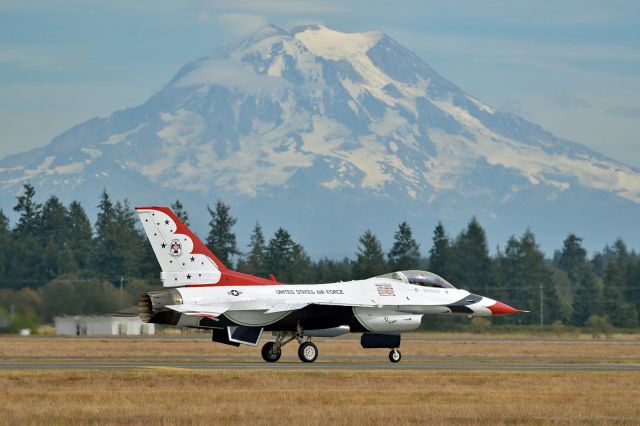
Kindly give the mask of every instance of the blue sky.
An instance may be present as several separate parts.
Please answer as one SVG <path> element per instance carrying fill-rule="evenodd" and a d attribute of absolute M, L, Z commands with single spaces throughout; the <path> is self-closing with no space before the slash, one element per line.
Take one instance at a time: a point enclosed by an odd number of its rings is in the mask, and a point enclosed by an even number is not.
<path fill-rule="evenodd" d="M 465 91 L 500 109 L 518 114 L 545 127 L 557 135 L 591 147 L 613 158 L 640 168 L 640 1 L 468 1 L 334 1 L 215 1 L 113 0 L 109 1 L 51 0 L 3 0 L 0 4 L 0 157 L 46 144 L 59 133 L 79 122 L 144 102 L 173 76 L 179 67 L 227 40 L 239 39 L 265 22 L 285 27 L 314 21 L 344 32 L 381 30 L 400 42 Z"/>

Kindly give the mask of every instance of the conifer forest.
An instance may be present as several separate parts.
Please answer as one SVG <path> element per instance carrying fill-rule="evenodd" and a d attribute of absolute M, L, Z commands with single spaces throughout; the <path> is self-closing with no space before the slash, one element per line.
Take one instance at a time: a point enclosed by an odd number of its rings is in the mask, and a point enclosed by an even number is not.
<path fill-rule="evenodd" d="M 391 247 L 383 248 L 375 230 L 365 231 L 354 244 L 352 255 L 342 259 L 312 258 L 283 225 L 271 235 L 266 235 L 258 222 L 252 229 L 248 246 L 240 247 L 237 242 L 232 207 L 219 200 L 206 207 L 210 215 L 208 234 L 200 236 L 217 257 L 229 267 L 263 277 L 274 276 L 281 282 L 295 284 L 346 281 L 368 278 L 395 270 L 424 269 L 440 275 L 455 286 L 500 300 L 520 309 L 529 310 L 527 314 L 474 322 L 465 317 L 426 316 L 423 325 L 426 329 L 510 326 L 585 327 L 631 329 L 638 328 L 640 308 L 640 255 L 618 239 L 589 256 L 579 235 L 569 234 L 553 253 L 542 253 L 532 229 L 516 234 L 496 248 L 489 248 L 484 228 L 474 217 L 454 236 L 438 222 L 431 235 L 414 235 L 408 222 L 399 223 Z M 39 203 L 35 188 L 27 182 L 15 203 L 16 222 L 11 224 L 5 212 L 0 211 L 0 333 L 52 322 L 54 316 L 69 314 L 97 314 L 113 312 L 136 304 L 139 294 L 161 286 L 159 266 L 128 200 L 113 200 L 105 190 L 96 195 L 98 217 L 89 218 L 80 202 L 64 205 L 55 195 Z M 188 225 L 189 215 L 177 199 L 171 208 Z"/>

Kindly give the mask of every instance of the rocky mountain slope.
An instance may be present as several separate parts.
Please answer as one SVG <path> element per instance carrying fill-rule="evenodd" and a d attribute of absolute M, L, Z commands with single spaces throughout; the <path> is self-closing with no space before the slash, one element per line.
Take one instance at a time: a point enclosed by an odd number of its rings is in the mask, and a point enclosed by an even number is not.
<path fill-rule="evenodd" d="M 346 34 L 316 25 L 285 30 L 268 25 L 237 46 L 225 46 L 183 67 L 165 87 L 140 106 L 119 111 L 106 118 L 94 118 L 68 130 L 43 147 L 0 160 L 0 207 L 8 211 L 23 183 L 31 180 L 41 197 L 54 193 L 66 201 L 78 199 L 91 211 L 103 186 L 116 198 L 128 198 L 134 205 L 168 203 L 179 197 L 185 202 L 197 231 L 206 231 L 206 204 L 221 198 L 232 205 L 232 213 L 240 219 L 237 230 L 242 241 L 257 219 L 270 231 L 283 225 L 315 255 L 351 254 L 360 233 L 369 227 L 388 243 L 399 221 L 408 219 L 426 251 L 435 221 L 440 220 L 455 233 L 475 213 L 496 244 L 530 226 L 546 248 L 557 247 L 570 230 L 584 236 L 587 247 L 598 248 L 620 235 L 636 247 L 640 241 L 640 171 L 597 153 L 581 145 L 566 141 L 519 117 L 499 111 L 465 93 L 387 35 L 377 32 Z"/>

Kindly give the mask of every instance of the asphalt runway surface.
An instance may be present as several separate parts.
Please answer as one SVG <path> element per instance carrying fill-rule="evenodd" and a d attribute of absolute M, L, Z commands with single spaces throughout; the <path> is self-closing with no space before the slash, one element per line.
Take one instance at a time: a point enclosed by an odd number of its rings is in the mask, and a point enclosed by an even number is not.
<path fill-rule="evenodd" d="M 283 357 L 278 363 L 265 363 L 258 357 L 242 356 L 217 356 L 155 357 L 151 359 L 136 357 L 119 357 L 113 360 L 93 357 L 22 357 L 15 359 L 0 358 L 0 371 L 37 370 L 41 371 L 66 370 L 181 370 L 189 371 L 208 370 L 262 370 L 266 371 L 301 370 L 315 371 L 386 370 L 464 371 L 529 372 L 571 372 L 640 372 L 640 359 L 635 359 L 630 362 L 621 362 L 614 358 L 583 358 L 578 362 L 565 358 L 548 358 L 542 359 L 531 357 L 420 357 L 404 356 L 401 363 L 393 364 L 385 357 L 363 356 L 330 356 L 320 357 L 315 363 L 302 363 L 295 357 Z"/>

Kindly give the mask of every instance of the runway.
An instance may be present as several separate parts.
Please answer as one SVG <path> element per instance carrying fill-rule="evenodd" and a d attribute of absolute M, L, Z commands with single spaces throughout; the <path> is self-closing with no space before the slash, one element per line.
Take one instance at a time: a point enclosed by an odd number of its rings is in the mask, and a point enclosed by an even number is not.
<path fill-rule="evenodd" d="M 45 357 L 22 357 L 15 359 L 0 358 L 0 371 L 39 370 L 43 371 L 62 370 L 186 370 L 239 370 L 288 371 L 362 371 L 381 370 L 404 371 L 410 370 L 441 371 L 550 372 L 554 371 L 563 372 L 640 372 L 640 361 L 622 362 L 614 358 L 587 358 L 576 362 L 566 358 L 502 357 L 417 357 L 406 356 L 400 363 L 393 364 L 385 358 L 369 356 L 326 356 L 313 363 L 302 363 L 295 357 L 283 357 L 279 362 L 270 364 L 250 356 L 215 356 L 203 357 L 199 356 L 179 357 L 172 356 L 149 359 L 142 359 L 138 357 L 111 359 L 91 357 L 58 357 L 54 359 Z"/>

